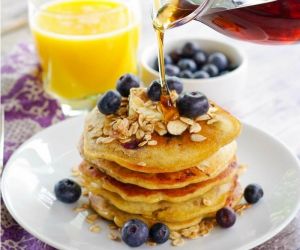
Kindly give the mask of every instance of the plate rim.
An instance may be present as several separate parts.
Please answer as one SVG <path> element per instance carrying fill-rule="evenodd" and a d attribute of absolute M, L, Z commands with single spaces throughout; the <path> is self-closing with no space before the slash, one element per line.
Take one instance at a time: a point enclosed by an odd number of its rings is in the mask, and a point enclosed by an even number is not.
<path fill-rule="evenodd" d="M 34 230 L 31 229 L 29 225 L 25 224 L 14 212 L 14 209 L 9 205 L 11 205 L 7 197 L 7 192 L 5 192 L 5 188 L 4 183 L 8 172 L 7 167 L 4 167 L 1 178 L 1 184 L 0 186 L 2 198 L 7 209 L 10 214 L 19 225 L 33 236 L 45 243 L 55 248 L 62 249 L 71 250 L 75 249 L 70 247 L 53 241 L 48 236 L 44 234 L 40 234 Z M 246 244 L 235 249 L 235 250 L 250 249 L 255 247 L 265 242 L 270 239 L 276 235 L 281 231 L 293 220 L 300 209 L 300 198 L 299 198 L 296 205 L 293 210 L 289 215 L 279 226 L 254 240 Z M 86 116 L 82 115 L 81 116 L 69 118 L 66 119 L 41 130 L 21 144 L 15 152 L 11 156 L 5 165 L 7 166 L 14 160 L 14 156 L 18 154 L 26 145 L 28 143 L 32 140 L 44 133 L 56 127 L 66 123 L 75 122 L 83 122 Z M 274 140 L 284 148 L 290 156 L 295 162 L 298 168 L 300 174 L 300 160 L 296 156 L 295 152 L 287 145 L 282 141 L 263 129 L 257 127 L 253 125 L 243 121 L 242 124 L 243 130 L 246 126 L 249 130 L 250 129 L 260 133 L 272 140 Z"/>

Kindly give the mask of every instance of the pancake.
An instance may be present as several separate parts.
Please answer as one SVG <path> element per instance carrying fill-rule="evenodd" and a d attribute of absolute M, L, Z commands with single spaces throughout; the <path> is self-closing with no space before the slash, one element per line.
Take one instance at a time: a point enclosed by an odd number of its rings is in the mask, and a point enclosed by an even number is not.
<path fill-rule="evenodd" d="M 93 194 L 102 194 L 106 190 L 118 194 L 123 199 L 127 201 L 150 203 L 154 203 L 162 201 L 177 202 L 183 202 L 202 195 L 214 187 L 219 186 L 231 180 L 237 173 L 238 168 L 235 159 L 233 159 L 226 169 L 217 176 L 202 182 L 192 184 L 181 188 L 169 189 L 151 190 L 131 184 L 123 183 L 107 175 L 91 165 L 85 162 L 80 165 L 79 170 L 84 183 L 88 190 L 93 192 Z"/>
<path fill-rule="evenodd" d="M 92 161 L 101 171 L 114 178 L 124 183 L 134 184 L 148 189 L 171 189 L 183 187 L 191 184 L 207 180 L 215 177 L 223 171 L 228 167 L 228 165 L 235 155 L 237 146 L 235 140 L 233 142 L 225 146 L 220 149 L 209 158 L 205 161 L 201 162 L 199 166 L 186 169 L 177 172 L 161 173 L 156 173 L 152 174 L 139 172 L 130 170 L 119 165 L 117 163 L 101 159 Z"/>
<path fill-rule="evenodd" d="M 178 222 L 169 222 L 150 217 L 146 217 L 141 215 L 131 214 L 118 209 L 100 196 L 95 196 L 97 195 L 90 194 L 89 199 L 90 199 L 90 203 L 93 209 L 102 217 L 106 219 L 114 222 L 117 226 L 122 227 L 128 220 L 133 219 L 139 219 L 144 221 L 149 227 L 153 224 L 158 222 L 158 221 L 163 223 L 167 225 L 171 230 L 178 230 L 186 228 L 200 223 L 203 218 L 214 217 L 216 211 L 208 214 L 204 214 L 201 216 L 189 220 Z M 241 187 L 238 183 L 234 190 L 231 194 L 229 198 L 232 207 L 239 203 L 242 196 L 242 191 Z"/>
<path fill-rule="evenodd" d="M 157 146 L 151 146 L 147 145 L 137 149 L 125 149 L 122 144 L 116 140 L 109 143 L 96 143 L 97 135 L 97 130 L 103 127 L 106 116 L 100 113 L 96 108 L 89 113 L 85 122 L 83 137 L 83 155 L 86 160 L 93 163 L 94 160 L 103 159 L 115 162 L 120 165 L 135 171 L 147 173 L 155 173 L 174 172 L 189 168 L 196 166 L 201 162 L 208 158 L 216 152 L 222 147 L 230 143 L 239 135 L 241 127 L 240 122 L 226 111 L 216 105 L 217 109 L 215 113 L 217 122 L 208 125 L 206 121 L 198 121 L 202 128 L 201 135 L 206 137 L 206 140 L 199 142 L 195 142 L 190 139 L 190 135 L 188 131 L 178 136 L 160 136 L 154 132 L 152 138 L 157 141 Z"/>
<path fill-rule="evenodd" d="M 201 215 L 205 213 L 209 213 L 218 209 L 224 206 L 226 200 L 230 189 L 230 183 L 221 185 L 221 187 L 216 187 L 211 190 L 204 195 L 200 197 L 187 201 L 180 203 L 172 203 L 164 201 L 157 203 L 130 202 L 123 199 L 118 195 L 104 189 L 101 189 L 98 191 L 100 196 L 107 200 L 113 205 L 119 209 L 125 212 L 133 214 L 141 214 L 147 216 L 155 216 L 158 220 L 171 221 L 176 222 L 188 220 L 196 217 Z M 203 199 L 209 199 L 211 202 L 210 206 L 206 206 L 202 203 Z M 220 194 L 220 189 L 222 190 L 222 194 Z"/>

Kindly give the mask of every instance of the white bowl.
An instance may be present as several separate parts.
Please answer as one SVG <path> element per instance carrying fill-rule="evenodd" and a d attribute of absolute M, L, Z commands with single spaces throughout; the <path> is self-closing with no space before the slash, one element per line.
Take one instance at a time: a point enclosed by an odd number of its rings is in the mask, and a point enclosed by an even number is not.
<path fill-rule="evenodd" d="M 177 39 L 166 43 L 165 48 L 165 53 L 168 53 L 176 48 L 181 48 L 186 42 L 191 41 L 198 43 L 203 50 L 209 53 L 218 51 L 225 54 L 233 65 L 237 65 L 238 67 L 232 71 L 220 76 L 206 79 L 181 79 L 184 85 L 184 91 L 200 91 L 206 94 L 208 98 L 215 101 L 219 104 L 224 106 L 229 107 L 238 99 L 246 78 L 247 60 L 244 52 L 228 43 L 206 39 L 191 38 L 189 39 Z M 145 85 L 149 85 L 154 80 L 159 78 L 159 75 L 157 71 L 153 69 L 153 65 L 154 61 L 157 56 L 157 46 L 151 46 L 144 51 L 141 58 L 141 65 L 140 76 Z"/>

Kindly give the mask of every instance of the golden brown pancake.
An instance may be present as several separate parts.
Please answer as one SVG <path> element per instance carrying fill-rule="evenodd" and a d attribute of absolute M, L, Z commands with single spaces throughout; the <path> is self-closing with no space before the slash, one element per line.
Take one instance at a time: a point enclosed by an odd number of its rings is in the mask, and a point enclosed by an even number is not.
<path fill-rule="evenodd" d="M 183 187 L 191 184 L 207 180 L 212 178 L 216 176 L 222 172 L 228 165 L 235 155 L 237 146 L 235 140 L 233 142 L 225 146 L 220 149 L 205 161 L 201 162 L 199 166 L 186 169 L 177 172 L 161 173 L 144 173 L 130 170 L 117 164 L 117 163 L 101 159 L 92 161 L 101 171 L 114 178 L 124 183 L 128 183 L 133 184 L 149 189 L 171 189 Z"/>
<path fill-rule="evenodd" d="M 140 219 L 144 221 L 149 227 L 154 223 L 161 222 L 165 224 L 172 230 L 178 230 L 192 226 L 200 223 L 203 218 L 214 217 L 216 210 L 211 213 L 202 215 L 192 219 L 179 222 L 170 222 L 166 221 L 153 217 L 146 217 L 142 215 L 138 215 L 124 212 L 124 211 L 118 209 L 100 196 L 95 195 L 91 194 L 89 195 L 91 205 L 96 212 L 105 219 L 113 221 L 117 226 L 122 227 L 127 220 L 134 219 Z M 232 207 L 239 203 L 242 196 L 242 189 L 238 183 L 228 199 L 231 201 L 231 205 Z M 224 205 L 228 205 L 227 201 Z"/>
<path fill-rule="evenodd" d="M 111 177 L 100 171 L 95 167 L 85 162 L 82 163 L 79 168 L 81 175 L 86 187 L 95 194 L 103 194 L 103 189 L 117 194 L 127 201 L 150 203 L 154 203 L 162 201 L 177 202 L 182 202 L 204 194 L 215 186 L 219 186 L 230 181 L 237 173 L 238 168 L 235 159 L 233 159 L 226 169 L 217 176 L 202 182 L 192 184 L 181 188 L 167 189 L 161 189 L 151 190 L 135 185 L 121 182 Z"/>
<path fill-rule="evenodd" d="M 154 216 L 161 220 L 176 222 L 188 220 L 199 216 L 205 213 L 217 210 L 224 206 L 225 202 L 228 197 L 230 188 L 231 187 L 230 183 L 226 183 L 219 187 L 216 187 L 209 191 L 205 194 L 203 196 L 179 203 L 173 203 L 164 201 L 156 203 L 133 202 L 122 199 L 118 194 L 108 191 L 104 189 L 99 189 L 98 194 L 108 201 L 113 205 L 119 209 L 125 212 L 135 214 L 141 214 L 145 216 Z M 204 198 L 209 199 L 211 204 L 208 206 L 204 205 L 202 202 Z"/>
<path fill-rule="evenodd" d="M 102 114 L 96 108 L 88 114 L 84 127 L 83 140 L 83 155 L 86 160 L 93 163 L 94 160 L 103 159 L 116 162 L 120 165 L 128 168 L 132 170 L 147 173 L 155 173 L 174 172 L 189 168 L 196 166 L 216 152 L 222 147 L 232 142 L 240 134 L 241 125 L 238 120 L 220 107 L 217 106 L 216 116 L 217 122 L 208 125 L 206 121 L 199 122 L 202 128 L 201 135 L 205 136 L 207 139 L 201 142 L 197 142 L 191 141 L 189 131 L 177 136 L 160 136 L 154 133 L 152 138 L 159 143 L 155 146 L 146 146 L 136 149 L 126 149 L 120 142 L 116 141 L 109 143 L 96 143 L 97 133 L 97 129 L 101 128 L 106 117 Z M 92 130 L 88 129 L 91 127 L 95 128 Z"/>

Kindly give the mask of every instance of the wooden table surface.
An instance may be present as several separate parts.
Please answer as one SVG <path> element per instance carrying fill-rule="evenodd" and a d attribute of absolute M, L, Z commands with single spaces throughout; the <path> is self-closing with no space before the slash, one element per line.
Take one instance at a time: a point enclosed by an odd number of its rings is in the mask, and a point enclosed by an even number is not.
<path fill-rule="evenodd" d="M 170 31 L 166 36 L 166 40 L 171 40 L 175 37 L 196 37 L 211 38 L 228 41 L 238 47 L 244 49 L 248 59 L 248 71 L 247 80 L 243 87 L 239 102 L 235 103 L 231 108 L 231 112 L 235 113 L 240 119 L 263 129 L 285 142 L 295 153 L 300 159 L 300 45 L 276 46 L 269 46 L 257 45 L 238 41 L 227 38 L 204 26 L 195 22 Z M 265 243 L 255 248 L 255 250 L 271 249 L 294 250 L 300 250 L 300 211 L 295 219 L 282 231 L 277 235 Z M 4 56 L 10 51 L 15 44 L 26 41 L 32 41 L 28 27 L 26 25 L 20 29 L 7 33 L 2 36 L 2 44 L 1 55 Z M 143 5 L 144 16 L 143 23 L 143 28 L 140 51 L 147 46 L 155 43 L 155 38 L 151 26 L 149 14 L 150 4 L 150 0 L 144 0 Z"/>

